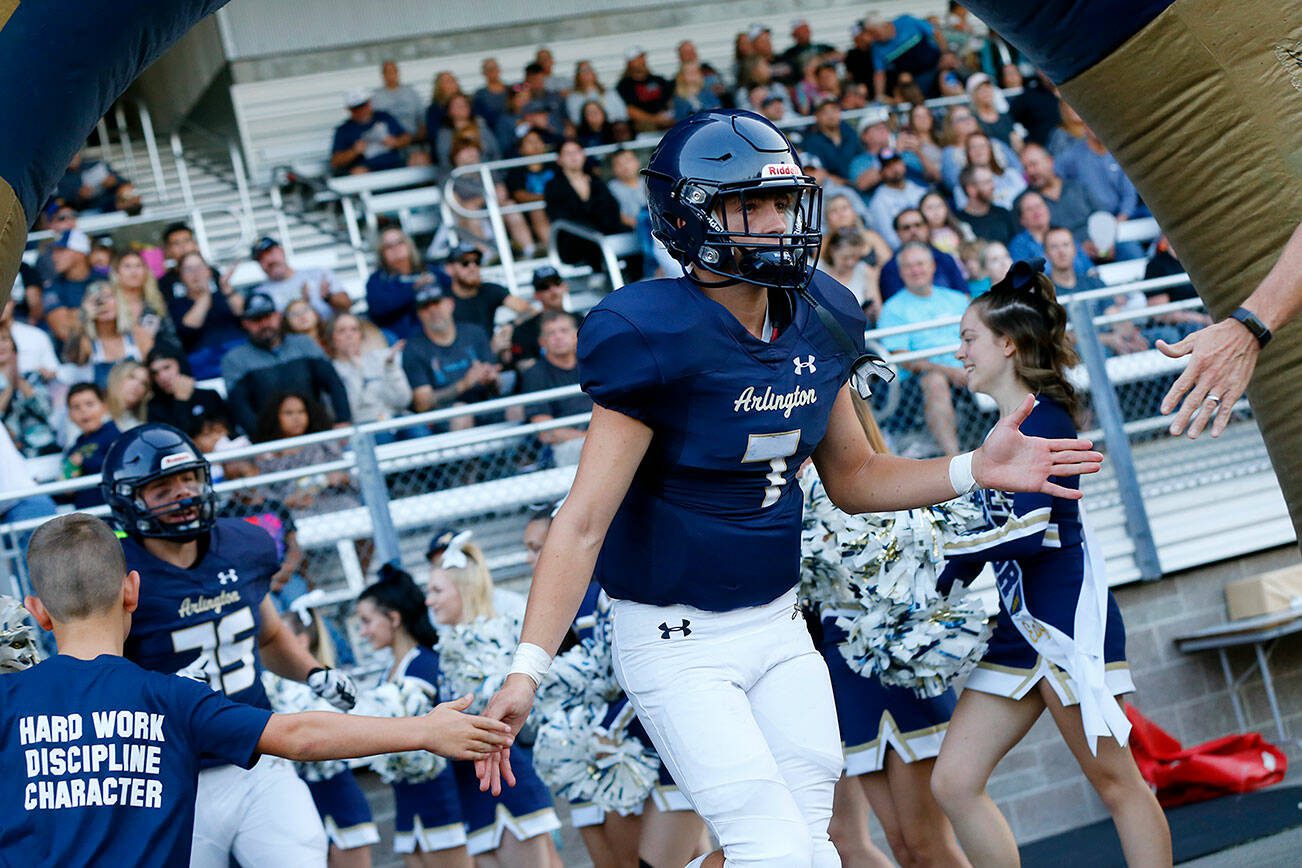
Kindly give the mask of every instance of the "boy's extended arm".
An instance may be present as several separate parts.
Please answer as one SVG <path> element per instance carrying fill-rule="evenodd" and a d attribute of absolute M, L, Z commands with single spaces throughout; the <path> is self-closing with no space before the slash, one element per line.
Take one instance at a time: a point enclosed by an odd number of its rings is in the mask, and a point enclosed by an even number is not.
<path fill-rule="evenodd" d="M 382 718 L 327 712 L 307 712 L 272 715 L 258 742 L 258 752 L 303 762 L 351 758 L 414 750 L 426 750 L 454 759 L 475 759 L 512 743 L 509 727 L 499 721 L 462 713 L 473 698 L 468 695 L 453 702 L 440 704 L 426 716 L 405 718 Z"/>

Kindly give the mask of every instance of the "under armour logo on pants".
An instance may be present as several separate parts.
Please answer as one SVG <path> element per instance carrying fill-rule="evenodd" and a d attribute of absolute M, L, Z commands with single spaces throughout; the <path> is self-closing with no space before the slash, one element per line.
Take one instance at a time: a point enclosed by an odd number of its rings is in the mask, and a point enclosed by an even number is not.
<path fill-rule="evenodd" d="M 659 626 L 662 639 L 670 639 L 673 632 L 681 632 L 684 637 L 691 635 L 690 620 L 683 619 L 680 626 L 670 628 L 666 622 L 662 622 Z"/>

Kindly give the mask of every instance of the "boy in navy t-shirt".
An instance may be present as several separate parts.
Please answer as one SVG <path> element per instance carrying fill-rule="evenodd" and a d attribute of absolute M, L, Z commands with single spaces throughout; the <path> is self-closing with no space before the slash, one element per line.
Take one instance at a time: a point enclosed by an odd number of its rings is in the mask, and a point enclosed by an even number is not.
<path fill-rule="evenodd" d="M 63 473 L 64 478 L 76 478 L 100 473 L 108 447 L 121 433 L 117 425 L 107 418 L 103 390 L 95 383 L 83 382 L 71 386 L 66 399 L 69 417 L 81 432 L 65 451 Z M 98 487 L 78 491 L 73 494 L 72 503 L 75 509 L 82 510 L 103 504 L 104 500 Z"/>
<path fill-rule="evenodd" d="M 139 574 L 126 571 L 120 541 L 104 522 L 80 512 L 52 519 L 34 533 L 27 554 L 35 594 L 25 603 L 41 626 L 54 632 L 60 653 L 24 672 L 0 677 L 0 866 L 56 866 L 80 864 L 185 865 L 190 859 L 196 785 L 201 757 L 250 768 L 263 752 L 303 762 L 423 749 L 458 758 L 476 758 L 510 742 L 503 724 L 460 713 L 471 697 L 442 705 L 426 717 L 388 720 L 326 712 L 283 715 L 236 702 L 188 678 L 146 671 L 120 656 L 139 594 Z"/>

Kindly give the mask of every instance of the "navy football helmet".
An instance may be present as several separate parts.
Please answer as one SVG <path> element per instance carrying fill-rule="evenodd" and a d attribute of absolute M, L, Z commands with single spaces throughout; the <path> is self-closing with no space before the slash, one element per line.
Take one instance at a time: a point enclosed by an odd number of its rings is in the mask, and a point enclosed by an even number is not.
<path fill-rule="evenodd" d="M 710 110 L 691 116 L 666 132 L 644 169 L 652 233 L 678 262 L 697 271 L 691 278 L 704 285 L 722 285 L 738 282 L 794 291 L 804 290 L 812 278 L 821 245 L 821 190 L 814 179 L 804 174 L 788 139 L 766 118 L 746 110 Z M 747 218 L 746 198 L 785 191 L 790 194 L 786 225 L 779 233 L 751 231 Z M 740 197 L 740 225 L 729 225 L 725 202 L 730 195 Z M 725 279 L 712 284 L 700 280 L 700 272 L 708 272 Z"/>
<path fill-rule="evenodd" d="M 216 499 L 212 486 L 210 465 L 192 440 L 176 428 L 162 423 L 148 423 L 129 430 L 114 441 L 105 455 L 100 486 L 103 496 L 123 530 L 138 536 L 187 541 L 195 539 L 212 528 L 216 517 Z M 152 481 L 184 471 L 194 471 L 198 480 L 197 490 L 194 496 L 149 508 L 140 495 L 140 489 Z M 193 519 L 179 523 L 165 521 L 165 517 L 192 509 L 197 513 Z"/>

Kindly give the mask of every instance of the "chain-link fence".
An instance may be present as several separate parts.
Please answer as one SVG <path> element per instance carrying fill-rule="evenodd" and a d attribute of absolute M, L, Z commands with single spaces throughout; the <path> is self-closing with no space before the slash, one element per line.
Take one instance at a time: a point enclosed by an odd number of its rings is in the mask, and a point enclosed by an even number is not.
<path fill-rule="evenodd" d="M 384 561 L 397 560 L 423 584 L 427 576 L 426 554 L 432 537 L 445 528 L 473 529 L 498 583 L 523 591 L 529 576 L 521 537 L 528 514 L 568 493 L 588 413 L 530 423 L 541 403 L 575 397 L 578 387 L 565 387 L 211 454 L 223 513 L 265 526 L 282 547 L 284 600 L 313 588 L 315 603 L 339 614 Z M 1158 405 L 1184 364 L 1151 347 L 1158 336 L 1171 341 L 1202 321 L 1171 314 L 1202 310 L 1198 299 L 1150 304 L 1183 280 L 1168 277 L 1084 292 L 1066 298 L 1082 363 L 1072 374 L 1087 400 L 1085 433 L 1107 454 L 1104 473 L 1085 479 L 1086 501 L 1099 529 L 1113 582 L 1158 577 L 1163 572 L 1289 541 L 1291 529 L 1261 440 L 1244 400 L 1235 410 L 1238 418 L 1222 438 L 1172 439 Z M 921 457 L 942 452 L 924 392 L 913 378 L 903 376 L 874 396 L 875 410 L 894 452 Z M 948 390 L 956 448 L 975 449 L 998 417 L 990 399 L 957 388 Z M 0 590 L 27 590 L 20 545 L 43 518 L 0 525 Z M 899 334 L 940 328 L 952 330 L 953 343 L 887 355 L 892 364 L 955 352 L 958 339 L 957 318 L 869 332 L 870 346 Z M 98 484 L 93 476 L 4 494 L 5 501 L 40 493 L 61 497 Z M 1216 542 L 1207 542 L 1205 496 L 1218 498 Z M 1124 329 L 1135 329 L 1149 344 L 1124 353 L 1127 344 L 1110 335 Z"/>

